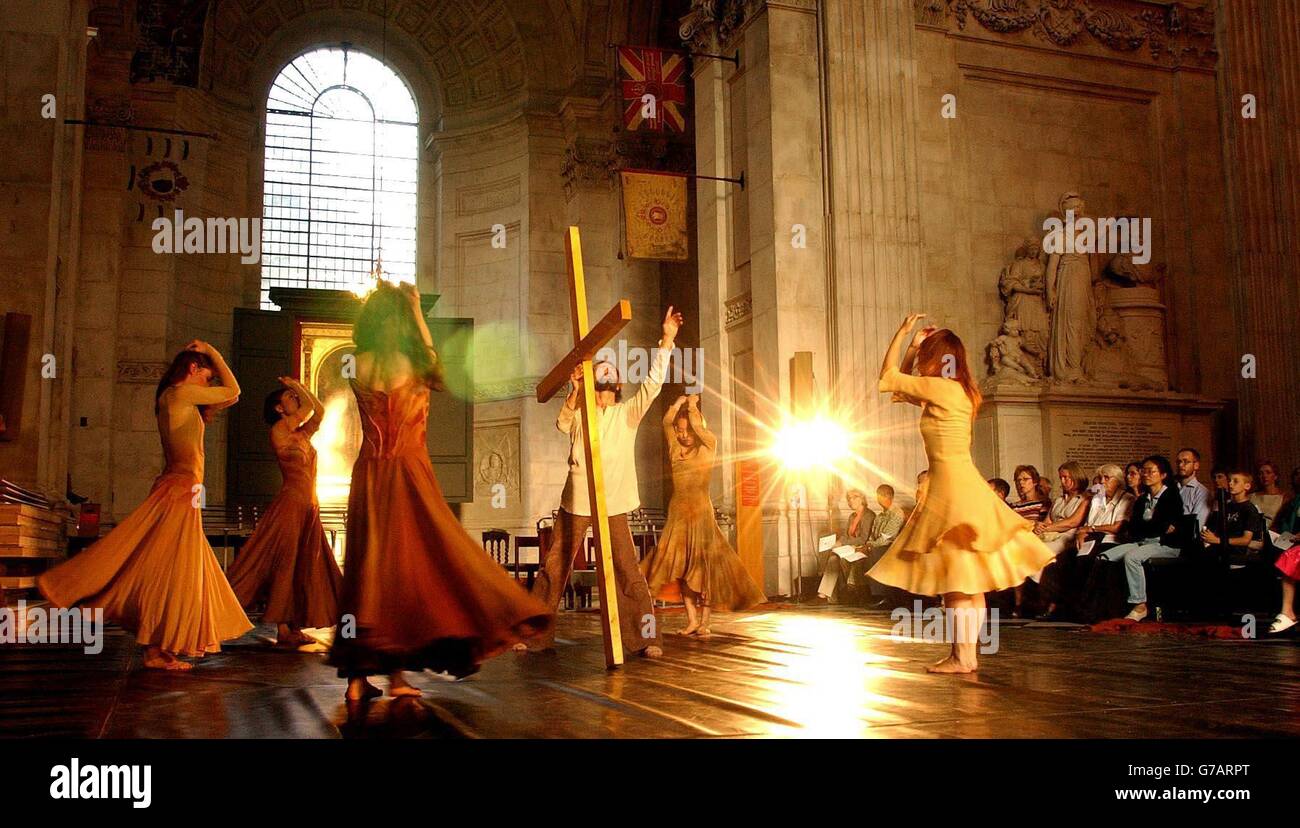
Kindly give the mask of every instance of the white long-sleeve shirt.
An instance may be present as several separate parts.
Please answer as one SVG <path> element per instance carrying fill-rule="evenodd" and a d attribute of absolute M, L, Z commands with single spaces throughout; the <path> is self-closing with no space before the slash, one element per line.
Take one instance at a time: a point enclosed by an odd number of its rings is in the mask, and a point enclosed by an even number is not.
<path fill-rule="evenodd" d="M 600 448 L 604 477 L 606 506 L 609 516 L 631 512 L 640 506 L 635 460 L 635 439 L 639 424 L 664 383 L 671 351 L 656 347 L 647 378 L 631 398 L 604 408 L 598 406 L 594 414 L 599 424 Z M 582 516 L 591 516 L 589 501 L 582 418 L 577 410 L 562 406 L 557 421 L 557 428 L 570 436 L 569 472 L 561 499 L 561 507 L 569 513 Z"/>

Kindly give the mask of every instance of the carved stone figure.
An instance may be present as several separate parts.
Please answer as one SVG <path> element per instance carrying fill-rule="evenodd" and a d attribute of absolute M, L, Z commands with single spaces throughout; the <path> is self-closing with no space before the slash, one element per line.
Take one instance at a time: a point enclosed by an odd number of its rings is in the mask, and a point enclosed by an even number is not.
<path fill-rule="evenodd" d="M 1045 256 L 1041 242 L 1027 238 L 1016 251 L 1015 260 L 1000 273 L 999 290 L 1006 304 L 1005 319 L 1016 321 L 1020 332 L 1022 350 L 1036 363 L 1035 375 L 1041 376 L 1046 369 L 1050 322 L 1045 300 Z"/>
<path fill-rule="evenodd" d="M 1020 383 L 1033 383 L 1042 379 L 1040 360 L 1025 349 L 1019 322 L 1013 318 L 1007 318 L 1003 324 L 1000 335 L 989 344 L 987 354 L 990 375 L 995 377 L 1000 381 L 1004 379 Z"/>
<path fill-rule="evenodd" d="M 1067 212 L 1073 213 L 1076 237 L 1071 244 L 1025 239 L 999 277 L 999 292 L 1005 303 L 1003 326 L 987 348 L 989 382 L 1036 383 L 1115 387 L 1137 390 L 1167 390 L 1169 386 L 1165 350 L 1165 309 L 1160 300 L 1160 283 L 1167 269 L 1164 264 L 1134 263 L 1132 254 L 1096 252 L 1096 235 L 1085 241 L 1083 232 L 1094 233 L 1096 218 L 1086 215 L 1084 199 L 1076 192 L 1063 193 L 1053 214 L 1063 229 Z"/>
<path fill-rule="evenodd" d="M 1049 344 L 1049 372 L 1054 382 L 1061 383 L 1078 383 L 1086 380 L 1083 365 L 1084 353 L 1092 340 L 1097 317 L 1093 291 L 1094 274 L 1100 272 L 1096 265 L 1096 253 L 1066 251 L 1049 254 L 1045 273 L 1047 305 L 1051 320 L 1051 332 Z M 1086 205 L 1079 193 L 1067 192 L 1058 200 L 1059 218 L 1063 221 L 1071 210 L 1076 223 L 1081 224 L 1086 218 Z"/>
<path fill-rule="evenodd" d="M 1134 360 L 1121 326 L 1120 317 L 1112 310 L 1108 310 L 1099 316 L 1092 346 L 1084 357 L 1084 367 L 1089 380 L 1098 385 L 1116 386 L 1131 390 L 1157 390 L 1157 384 L 1134 369 Z"/>

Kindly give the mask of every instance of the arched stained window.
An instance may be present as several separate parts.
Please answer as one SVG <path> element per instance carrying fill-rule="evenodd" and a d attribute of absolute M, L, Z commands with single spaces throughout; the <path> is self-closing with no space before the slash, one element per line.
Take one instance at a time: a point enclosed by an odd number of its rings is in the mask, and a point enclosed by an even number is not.
<path fill-rule="evenodd" d="M 269 288 L 279 286 L 361 291 L 369 286 L 375 261 L 382 257 L 383 272 L 403 281 L 415 281 L 417 206 L 417 110 L 410 90 L 394 71 L 378 59 L 345 46 L 312 49 L 290 62 L 276 78 L 267 99 L 261 274 L 261 308 L 277 309 L 269 298 Z"/>

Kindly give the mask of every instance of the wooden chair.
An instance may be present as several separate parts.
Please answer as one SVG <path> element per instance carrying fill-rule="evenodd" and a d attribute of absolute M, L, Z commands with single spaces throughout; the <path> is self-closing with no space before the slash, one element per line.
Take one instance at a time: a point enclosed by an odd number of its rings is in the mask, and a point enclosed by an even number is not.
<path fill-rule="evenodd" d="M 531 590 L 536 574 L 540 570 L 541 562 L 541 540 L 539 536 L 516 536 L 515 541 L 514 577 L 518 580 L 521 572 L 525 575 L 527 588 Z M 536 560 L 531 562 L 523 562 L 523 549 L 535 549 Z"/>
<path fill-rule="evenodd" d="M 508 532 L 498 529 L 493 529 L 482 532 L 482 544 L 485 550 L 496 562 L 509 571 L 511 567 L 510 554 L 510 536 Z"/>
<path fill-rule="evenodd" d="M 596 554 L 594 532 L 587 534 L 580 546 L 565 594 L 566 608 L 573 608 L 575 602 L 579 608 L 591 606 L 593 591 L 597 584 Z"/>

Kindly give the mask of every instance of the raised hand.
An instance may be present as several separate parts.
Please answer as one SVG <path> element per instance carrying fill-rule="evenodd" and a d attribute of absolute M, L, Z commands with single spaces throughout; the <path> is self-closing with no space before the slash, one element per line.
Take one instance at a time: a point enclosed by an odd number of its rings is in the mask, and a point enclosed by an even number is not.
<path fill-rule="evenodd" d="M 417 314 L 422 313 L 420 294 L 417 287 L 414 283 L 402 282 L 397 285 L 398 289 L 407 299 L 411 307 Z"/>
<path fill-rule="evenodd" d="M 914 333 L 915 334 L 910 347 L 919 348 L 926 338 L 937 331 L 938 327 L 934 325 L 928 325 Z"/>
<path fill-rule="evenodd" d="M 215 350 L 210 344 L 205 341 L 198 339 L 193 339 L 185 346 L 185 350 L 195 351 L 204 354 L 211 355 Z"/>
<path fill-rule="evenodd" d="M 910 313 L 904 320 L 900 328 L 900 332 L 910 332 L 920 319 L 924 318 L 928 314 L 922 313 Z"/>
<path fill-rule="evenodd" d="M 669 305 L 662 324 L 663 343 L 670 343 L 674 340 L 684 320 L 681 312 L 675 312 L 673 306 Z"/>
<path fill-rule="evenodd" d="M 571 372 L 570 381 L 576 386 L 582 383 L 584 374 L 582 363 L 577 363 Z"/>

